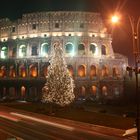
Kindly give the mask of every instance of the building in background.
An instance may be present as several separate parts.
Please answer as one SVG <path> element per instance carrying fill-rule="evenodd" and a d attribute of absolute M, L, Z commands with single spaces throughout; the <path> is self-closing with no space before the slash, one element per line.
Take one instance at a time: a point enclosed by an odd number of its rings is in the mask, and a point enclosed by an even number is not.
<path fill-rule="evenodd" d="M 126 57 L 120 54 L 116 54 L 114 53 L 111 45 L 112 41 L 111 35 L 107 33 L 107 30 L 105 26 L 99 13 L 83 12 L 74 12 L 58 11 L 56 12 L 41 12 L 25 14 L 22 17 L 22 18 L 15 21 L 11 21 L 6 18 L 0 20 L 0 98 L 7 97 L 24 100 L 31 100 L 31 101 L 40 99 L 42 90 L 46 79 L 45 77 L 47 74 L 47 69 L 49 65 L 49 60 L 50 52 L 56 42 L 59 41 L 62 46 L 64 51 L 67 64 L 70 74 L 75 81 L 76 88 L 75 89 L 75 93 L 76 97 L 87 97 L 91 96 L 97 98 L 102 98 L 111 99 L 121 97 L 123 93 L 124 77 L 126 73 L 126 66 L 128 65 L 128 61 Z"/>

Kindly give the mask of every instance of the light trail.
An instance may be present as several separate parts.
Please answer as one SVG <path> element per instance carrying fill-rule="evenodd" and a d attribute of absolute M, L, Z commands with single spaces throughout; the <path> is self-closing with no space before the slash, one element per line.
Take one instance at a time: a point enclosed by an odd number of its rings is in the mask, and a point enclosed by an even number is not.
<path fill-rule="evenodd" d="M 35 121 L 49 125 L 63 129 L 71 131 L 75 130 L 74 129 L 74 127 L 67 126 L 65 125 L 52 122 L 40 119 L 26 115 L 20 114 L 15 112 L 11 112 L 10 114 L 16 116 L 23 118 L 29 119 Z"/>
<path fill-rule="evenodd" d="M 3 118 L 16 122 L 20 121 L 19 120 L 15 118 L 9 116 L 3 115 L 5 114 L 0 114 L 0 117 Z"/>

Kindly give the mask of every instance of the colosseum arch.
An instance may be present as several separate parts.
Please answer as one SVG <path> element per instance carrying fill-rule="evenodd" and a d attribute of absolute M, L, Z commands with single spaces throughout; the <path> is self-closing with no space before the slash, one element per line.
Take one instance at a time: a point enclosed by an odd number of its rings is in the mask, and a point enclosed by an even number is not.
<path fill-rule="evenodd" d="M 91 94 L 94 96 L 98 95 L 97 94 L 97 88 L 94 84 L 91 88 Z"/>
<path fill-rule="evenodd" d="M 12 65 L 11 67 L 10 65 L 9 76 L 9 77 L 13 78 L 16 77 L 16 70 L 14 65 Z"/>
<path fill-rule="evenodd" d="M 6 67 L 5 66 L 1 66 L 0 69 L 0 77 L 6 77 Z"/>
<path fill-rule="evenodd" d="M 22 44 L 21 46 L 20 44 L 19 51 L 19 57 L 25 57 L 27 54 L 27 46 Z"/>
<path fill-rule="evenodd" d="M 13 47 L 11 51 L 11 57 L 16 57 L 17 52 L 17 48 L 15 47 Z"/>
<path fill-rule="evenodd" d="M 102 77 L 107 77 L 109 74 L 109 70 L 107 66 L 103 65 L 102 68 L 101 73 Z"/>
<path fill-rule="evenodd" d="M 36 64 L 31 64 L 29 67 L 29 76 L 32 77 L 37 77 L 38 73 L 38 69 Z"/>
<path fill-rule="evenodd" d="M 73 77 L 74 75 L 74 70 L 72 65 L 68 65 L 67 67 L 69 71 L 70 76 Z"/>
<path fill-rule="evenodd" d="M 65 46 L 65 50 L 66 54 L 68 54 L 73 55 L 74 53 L 74 45 L 70 42 L 68 42 Z"/>
<path fill-rule="evenodd" d="M 101 48 L 101 55 L 107 55 L 107 50 L 105 45 L 102 45 Z"/>
<path fill-rule="evenodd" d="M 15 87 L 10 87 L 9 90 L 9 97 L 14 98 L 16 98 L 16 91 Z"/>
<path fill-rule="evenodd" d="M 97 73 L 96 66 L 95 65 L 91 65 L 90 68 L 90 77 L 91 79 L 97 76 L 97 74 L 96 71 Z"/>
<path fill-rule="evenodd" d="M 85 86 L 81 86 L 79 90 L 80 95 L 79 93 L 79 95 L 84 97 L 86 94 L 86 90 Z"/>
<path fill-rule="evenodd" d="M 119 96 L 120 94 L 120 92 L 119 87 L 114 87 L 114 94 L 115 96 Z"/>
<path fill-rule="evenodd" d="M 21 64 L 19 67 L 19 76 L 22 77 L 26 77 L 26 68 L 24 64 Z"/>
<path fill-rule="evenodd" d="M 43 77 L 47 76 L 48 72 L 48 65 L 44 64 L 41 68 L 41 76 Z"/>
<path fill-rule="evenodd" d="M 48 55 L 49 49 L 49 44 L 48 43 L 44 43 L 42 44 L 41 45 L 41 56 L 45 57 L 46 56 Z"/>
<path fill-rule="evenodd" d="M 1 48 L 1 58 L 5 59 L 6 58 L 8 57 L 8 48 L 5 46 Z"/>
<path fill-rule="evenodd" d="M 97 49 L 96 51 L 97 45 L 95 43 L 91 43 L 90 46 L 90 54 L 96 54 L 97 52 L 96 53 Z"/>
<path fill-rule="evenodd" d="M 102 94 L 103 96 L 107 96 L 108 94 L 108 90 L 107 86 L 103 86 L 102 89 Z"/>
<path fill-rule="evenodd" d="M 78 54 L 81 55 L 85 55 L 85 45 L 82 43 L 78 45 Z"/>
<path fill-rule="evenodd" d="M 37 96 L 37 88 L 35 87 L 30 87 L 29 90 L 29 97 L 28 98 L 33 101 Z"/>
<path fill-rule="evenodd" d="M 31 51 L 31 55 L 33 56 L 37 56 L 38 54 L 38 47 L 35 43 L 33 46 L 32 44 Z"/>
<path fill-rule="evenodd" d="M 119 68 L 117 66 L 113 66 L 112 71 L 113 77 L 119 77 L 120 73 L 119 72 Z"/>
<path fill-rule="evenodd" d="M 21 99 L 25 99 L 26 95 L 26 87 L 25 86 L 21 86 L 20 91 L 20 95 Z"/>
<path fill-rule="evenodd" d="M 83 77 L 87 76 L 86 75 L 86 66 L 84 65 L 80 65 L 78 68 L 78 76 Z"/>
<path fill-rule="evenodd" d="M 7 95 L 7 91 L 6 87 L 3 87 L 2 89 L 2 93 L 3 97 L 6 97 Z"/>

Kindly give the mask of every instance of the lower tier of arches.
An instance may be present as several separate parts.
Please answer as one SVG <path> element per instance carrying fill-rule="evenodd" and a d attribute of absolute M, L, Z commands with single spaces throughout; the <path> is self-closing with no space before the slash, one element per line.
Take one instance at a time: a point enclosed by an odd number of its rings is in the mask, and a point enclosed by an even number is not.
<path fill-rule="evenodd" d="M 45 83 L 46 78 L 41 78 L 43 79 L 29 79 L 23 80 L 19 79 L 15 80 L 10 80 L 0 81 L 0 99 L 9 98 L 7 99 L 22 100 L 33 101 L 37 101 L 41 100 L 42 96 L 42 89 Z M 75 95 L 76 99 L 81 98 L 81 97 L 87 99 L 85 98 L 91 97 L 95 99 L 111 99 L 118 98 L 122 96 L 123 96 L 123 81 L 94 81 L 94 82 L 89 80 L 85 81 L 77 81 L 79 80 L 75 81 Z"/>

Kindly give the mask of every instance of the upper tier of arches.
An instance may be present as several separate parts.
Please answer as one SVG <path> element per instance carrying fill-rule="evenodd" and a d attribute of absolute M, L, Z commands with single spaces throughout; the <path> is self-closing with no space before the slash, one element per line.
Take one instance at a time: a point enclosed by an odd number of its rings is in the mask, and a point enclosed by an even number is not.
<path fill-rule="evenodd" d="M 18 43 L 18 44 L 14 42 L 15 43 L 4 43 L 0 44 L 0 59 L 15 58 L 21 58 L 38 57 L 47 57 L 49 56 L 53 45 L 52 46 L 52 42 L 47 41 L 39 42 L 34 42 L 34 41 L 29 43 L 27 42 L 22 42 Z M 76 43 L 72 41 L 68 41 L 63 44 L 63 51 L 66 57 L 89 56 L 93 57 L 98 58 L 102 56 L 109 57 L 107 56 L 111 56 L 110 53 L 111 53 L 109 50 L 110 46 L 107 44 L 108 45 L 101 44 L 97 44 L 93 42 L 86 44 L 83 42 L 78 42 Z M 112 55 L 113 57 L 113 54 Z"/>

